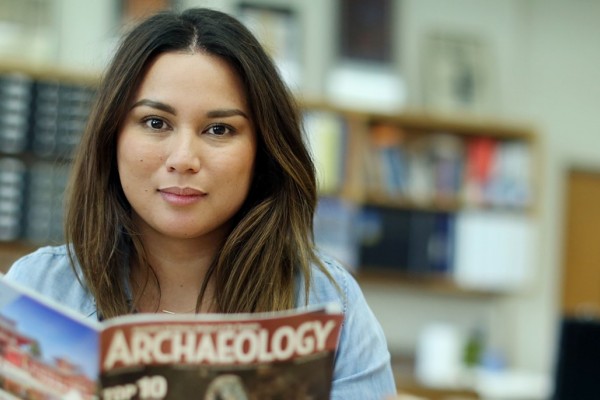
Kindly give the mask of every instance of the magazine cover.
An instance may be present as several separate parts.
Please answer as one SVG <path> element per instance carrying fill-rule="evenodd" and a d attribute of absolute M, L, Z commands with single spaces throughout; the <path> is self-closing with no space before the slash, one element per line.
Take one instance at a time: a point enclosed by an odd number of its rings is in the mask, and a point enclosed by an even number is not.
<path fill-rule="evenodd" d="M 190 398 L 210 400 L 293 399 L 329 399 L 335 351 L 343 318 L 339 306 L 333 304 L 274 313 L 242 314 L 138 314 L 111 319 L 101 323 L 88 320 L 30 291 L 5 280 L 0 277 L 0 399 L 97 399 L 118 400 L 141 399 L 185 399 Z"/>

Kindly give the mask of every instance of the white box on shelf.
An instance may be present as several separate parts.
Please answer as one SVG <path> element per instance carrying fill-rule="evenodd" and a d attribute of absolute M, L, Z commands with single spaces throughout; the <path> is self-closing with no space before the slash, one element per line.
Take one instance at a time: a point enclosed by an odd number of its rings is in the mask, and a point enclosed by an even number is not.
<path fill-rule="evenodd" d="M 396 112 L 400 110 L 406 105 L 407 95 L 405 83 L 401 76 L 390 67 L 368 63 L 356 62 L 342 62 L 334 67 L 327 77 L 326 94 L 329 101 L 340 106 L 380 112 Z"/>
<path fill-rule="evenodd" d="M 454 278 L 458 285 L 466 288 L 497 291 L 506 291 L 517 290 L 527 283 L 532 270 L 534 238 L 533 222 L 530 216 L 524 213 L 505 211 L 469 211 L 458 212 L 456 222 Z"/>

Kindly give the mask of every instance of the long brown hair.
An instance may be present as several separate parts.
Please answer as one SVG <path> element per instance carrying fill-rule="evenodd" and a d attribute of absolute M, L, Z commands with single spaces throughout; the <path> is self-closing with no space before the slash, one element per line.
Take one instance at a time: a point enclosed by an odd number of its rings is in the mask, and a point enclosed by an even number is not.
<path fill-rule="evenodd" d="M 116 143 L 120 127 L 149 63 L 162 53 L 177 51 L 202 51 L 222 58 L 234 68 L 242 80 L 258 138 L 257 155 L 253 183 L 245 203 L 235 219 L 235 225 L 212 262 L 199 297 L 200 302 L 209 278 L 215 281 L 215 301 L 219 312 L 257 312 L 292 308 L 295 303 L 295 274 L 303 274 L 307 296 L 309 291 L 312 263 L 323 268 L 314 251 L 312 232 L 317 196 L 314 166 L 302 136 L 301 116 L 292 96 L 281 79 L 273 63 L 253 35 L 236 19 L 223 13 L 207 9 L 191 9 L 180 13 L 162 12 L 142 22 L 124 37 L 99 86 L 96 100 L 74 161 L 66 213 L 66 236 L 72 264 L 80 266 L 87 286 L 95 298 L 99 314 L 107 318 L 131 312 L 134 306 L 127 301 L 125 272 L 132 259 L 150 269 L 131 219 L 131 208 L 123 193 L 118 175 L 116 159 Z"/>

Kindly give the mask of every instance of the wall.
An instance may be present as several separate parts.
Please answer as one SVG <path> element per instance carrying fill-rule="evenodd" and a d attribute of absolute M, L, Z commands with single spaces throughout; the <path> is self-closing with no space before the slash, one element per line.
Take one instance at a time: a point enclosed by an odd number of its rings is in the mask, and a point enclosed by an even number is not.
<path fill-rule="evenodd" d="M 528 101 L 526 116 L 536 123 L 545 141 L 541 230 L 542 234 L 538 289 L 535 293 L 521 298 L 513 306 L 518 309 L 521 332 L 517 347 L 522 359 L 529 356 L 531 360 L 521 359 L 521 363 L 545 366 L 552 362 L 546 350 L 553 344 L 560 291 L 560 272 L 562 260 L 563 188 L 566 168 L 573 165 L 586 165 L 600 169 L 600 116 L 597 110 L 600 98 L 600 71 L 597 67 L 600 63 L 600 26 L 595 22 L 600 16 L 600 3 L 592 0 L 571 1 L 551 0 L 536 0 L 531 2 L 529 22 L 530 30 L 529 44 Z"/>

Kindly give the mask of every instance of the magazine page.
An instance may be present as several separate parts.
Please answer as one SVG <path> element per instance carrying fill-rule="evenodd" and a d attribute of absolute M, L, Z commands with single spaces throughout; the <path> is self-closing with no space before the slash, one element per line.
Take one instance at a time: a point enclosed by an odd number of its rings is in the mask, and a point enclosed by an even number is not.
<path fill-rule="evenodd" d="M 232 315 L 213 314 L 197 315 L 166 315 L 142 314 L 118 318 L 105 322 L 100 344 L 100 362 L 101 398 L 109 400 L 158 399 L 248 400 L 253 399 L 329 399 L 333 369 L 333 362 L 342 320 L 340 308 L 334 304 L 317 309 L 313 308 L 276 313 Z"/>
<path fill-rule="evenodd" d="M 99 369 L 99 335 L 100 325 L 92 323 L 66 308 L 47 300 L 38 294 L 7 281 L 0 276 L 0 399 L 43 399 L 47 400 L 64 399 L 72 400 L 97 398 Z"/>
<path fill-rule="evenodd" d="M 339 305 L 333 304 L 275 313 L 251 314 L 207 314 L 195 315 L 139 314 L 116 318 L 100 323 L 88 320 L 71 310 L 30 290 L 3 279 L 0 273 L 0 400 L 28 399 L 65 400 L 90 399 L 126 400 L 133 399 L 185 399 L 189 398 L 217 400 L 284 399 L 329 399 L 333 369 L 333 363 L 343 317 Z"/>

